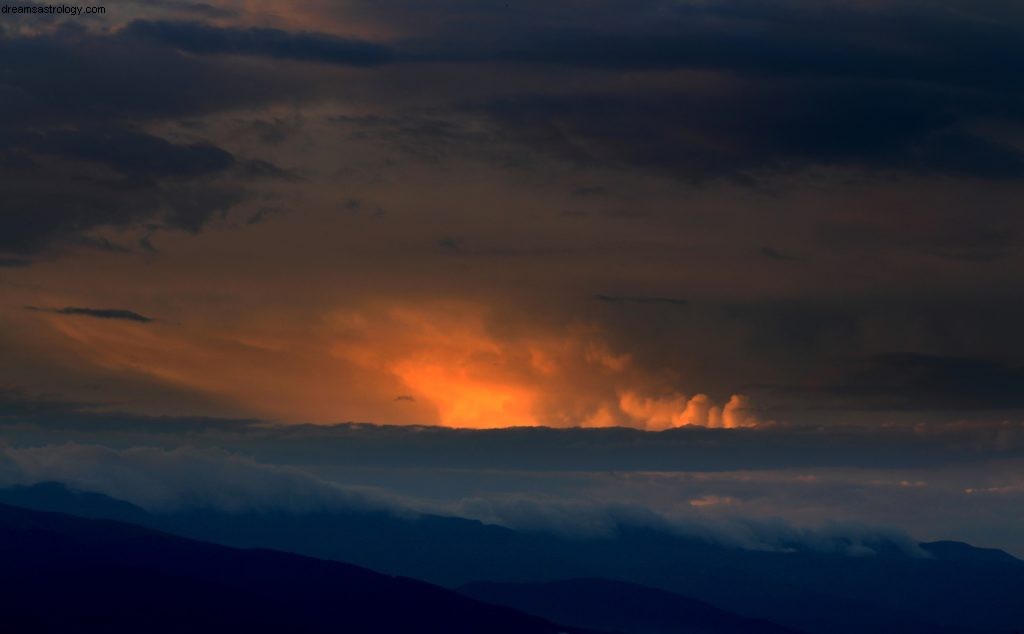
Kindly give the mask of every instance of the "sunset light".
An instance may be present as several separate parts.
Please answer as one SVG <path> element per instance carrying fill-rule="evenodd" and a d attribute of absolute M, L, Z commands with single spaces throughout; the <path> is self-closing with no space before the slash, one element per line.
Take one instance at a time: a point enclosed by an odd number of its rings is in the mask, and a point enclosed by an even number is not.
<path fill-rule="evenodd" d="M 5 0 L 0 5 L 0 634 L 952 634 L 1024 633 L 1024 0 L 199 0 Z"/>

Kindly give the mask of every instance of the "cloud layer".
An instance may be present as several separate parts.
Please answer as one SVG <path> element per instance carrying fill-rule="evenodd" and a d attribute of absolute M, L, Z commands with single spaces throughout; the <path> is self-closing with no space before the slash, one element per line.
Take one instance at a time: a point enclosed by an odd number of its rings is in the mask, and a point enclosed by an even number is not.
<path fill-rule="evenodd" d="M 0 447 L 0 487 L 23 486 L 56 481 L 77 490 L 100 493 L 162 515 L 193 512 L 297 514 L 385 512 L 411 516 L 424 512 L 461 516 L 520 530 L 545 532 L 573 538 L 600 539 L 615 537 L 622 529 L 643 527 L 738 548 L 774 551 L 804 549 L 847 556 L 873 556 L 894 546 L 911 557 L 927 557 L 910 536 L 899 530 L 873 527 L 849 521 L 799 527 L 780 519 L 750 517 L 709 512 L 696 500 L 676 508 L 624 501 L 594 502 L 575 490 L 554 498 L 523 493 L 478 495 L 455 500 L 421 499 L 377 489 L 342 485 L 327 481 L 297 468 L 262 464 L 219 449 L 182 447 L 170 450 L 142 447 L 122 449 L 72 443 L 28 448 Z"/>
<path fill-rule="evenodd" d="M 748 0 L 548 2 L 317 2 L 281 9 L 258 3 L 219 0 L 210 3 L 132 2 L 110 17 L 72 21 L 11 18 L 0 33 L 0 55 L 14 62 L 0 80 L 0 283 L 8 300 L 0 309 L 0 383 L 46 399 L 150 415 L 217 416 L 325 423 L 350 420 L 485 427 L 512 425 L 753 428 L 773 422 L 860 425 L 1019 421 L 1024 354 L 1019 205 L 1024 158 L 1019 6 L 1002 2 L 754 2 Z"/>

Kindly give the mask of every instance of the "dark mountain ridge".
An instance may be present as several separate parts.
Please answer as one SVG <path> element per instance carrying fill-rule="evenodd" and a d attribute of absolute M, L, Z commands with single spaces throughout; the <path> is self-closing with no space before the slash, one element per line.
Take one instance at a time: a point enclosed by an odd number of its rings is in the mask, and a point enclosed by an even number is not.
<path fill-rule="evenodd" d="M 747 618 L 719 609 L 707 603 L 662 590 L 621 582 L 602 579 L 576 579 L 551 582 L 510 584 L 478 582 L 461 587 L 460 592 L 485 602 L 512 607 L 563 623 L 584 627 L 608 628 L 633 634 L 726 634 L 740 632 L 747 634 L 798 634 L 798 630 L 774 624 L 764 620 Z"/>
<path fill-rule="evenodd" d="M 581 630 L 560 626 L 512 609 L 489 605 L 421 581 L 384 575 L 355 566 L 267 550 L 240 550 L 165 534 L 129 524 L 34 511 L 0 503 L 0 631 L 44 633 L 222 633 L 226 631 L 309 634 L 333 632 L 432 632 L 438 634 L 493 632 L 508 634 L 583 634 Z"/>
<path fill-rule="evenodd" d="M 896 634 L 1011 631 L 1024 625 L 1024 563 L 1005 553 L 948 542 L 922 543 L 916 556 L 901 548 L 880 546 L 876 556 L 854 557 L 805 549 L 794 552 L 749 551 L 640 526 L 622 526 L 612 538 L 577 538 L 518 531 L 459 518 L 424 515 L 397 516 L 383 511 L 336 511 L 299 514 L 196 511 L 153 515 L 133 506 L 52 485 L 0 491 L 0 500 L 100 517 L 109 515 L 176 534 L 238 547 L 266 547 L 360 565 L 391 574 L 413 577 L 454 588 L 472 582 L 531 583 L 583 578 L 603 578 L 633 583 L 679 594 L 743 616 L 764 619 L 808 632 L 859 634 L 865 631 Z"/>

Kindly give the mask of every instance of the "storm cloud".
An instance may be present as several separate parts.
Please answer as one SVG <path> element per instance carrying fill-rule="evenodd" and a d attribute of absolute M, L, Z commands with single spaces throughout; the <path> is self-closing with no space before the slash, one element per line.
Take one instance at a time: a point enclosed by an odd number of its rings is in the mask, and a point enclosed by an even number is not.
<path fill-rule="evenodd" d="M 1019 516 L 984 535 L 953 515 L 993 517 L 1019 498 L 1024 369 L 1021 187 L 1024 182 L 1024 13 L 1015 2 L 689 1 L 500 2 L 379 0 L 289 5 L 148 0 L 81 22 L 11 18 L 0 32 L 0 178 L 0 280 L 6 301 L 0 320 L 0 418 L 36 477 L 100 487 L 88 472 L 131 474 L 109 490 L 156 506 L 209 495 L 177 471 L 204 474 L 257 507 L 301 489 L 318 501 L 351 484 L 393 487 L 427 505 L 508 524 L 555 526 L 574 514 L 601 530 L 624 508 L 589 504 L 595 497 L 626 503 L 651 490 L 637 514 L 679 511 L 766 517 L 775 512 L 803 525 L 838 518 L 921 528 L 926 522 L 995 543 L 1019 528 Z M 446 499 L 424 501 L 434 484 Z M 442 427 L 529 427 L 478 431 Z M 148 489 L 125 492 L 136 476 Z"/>

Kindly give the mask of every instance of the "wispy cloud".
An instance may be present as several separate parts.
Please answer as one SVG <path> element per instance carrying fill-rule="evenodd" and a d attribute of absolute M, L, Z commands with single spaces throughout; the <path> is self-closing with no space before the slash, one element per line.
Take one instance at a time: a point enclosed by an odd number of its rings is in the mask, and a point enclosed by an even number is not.
<path fill-rule="evenodd" d="M 122 309 L 98 308 L 76 307 L 50 308 L 46 308 L 31 306 L 26 306 L 26 310 L 71 316 L 83 316 L 101 319 L 131 321 L 142 323 L 153 323 L 155 319 L 130 310 Z"/>

